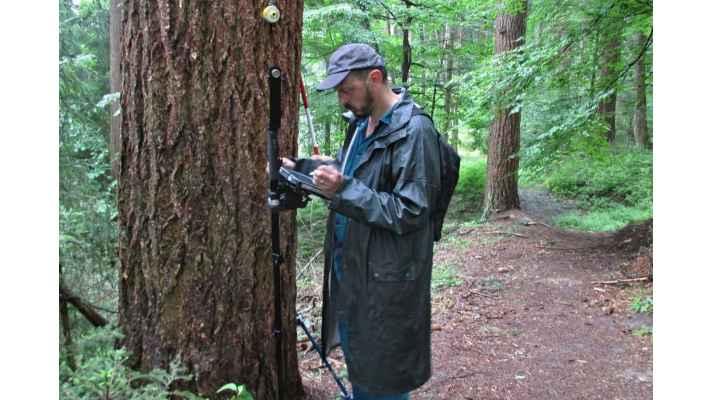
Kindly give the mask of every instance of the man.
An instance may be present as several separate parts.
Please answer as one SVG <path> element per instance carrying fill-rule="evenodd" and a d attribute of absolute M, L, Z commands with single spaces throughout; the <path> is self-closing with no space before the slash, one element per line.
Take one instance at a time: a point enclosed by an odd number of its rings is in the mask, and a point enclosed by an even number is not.
<path fill-rule="evenodd" d="M 336 50 L 330 58 L 325 79 L 316 90 L 336 89 L 340 104 L 354 114 L 346 140 L 336 160 L 318 159 L 283 160 L 284 166 L 312 174 L 315 184 L 331 198 L 325 245 L 325 261 L 322 339 L 326 353 L 340 343 L 344 353 L 355 400 L 394 400 L 409 399 L 408 393 L 425 383 L 431 375 L 431 305 L 430 291 L 434 232 L 430 214 L 440 186 L 437 134 L 429 118 L 422 115 L 413 115 L 414 103 L 404 89 L 390 89 L 383 59 L 371 46 L 363 44 L 347 44 Z"/>

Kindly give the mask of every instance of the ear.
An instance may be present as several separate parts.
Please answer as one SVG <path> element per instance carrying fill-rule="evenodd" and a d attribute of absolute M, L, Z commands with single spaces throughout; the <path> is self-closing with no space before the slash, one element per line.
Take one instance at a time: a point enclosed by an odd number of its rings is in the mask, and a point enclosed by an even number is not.
<path fill-rule="evenodd" d="M 372 69 L 368 74 L 368 82 L 369 80 L 372 84 L 375 83 L 381 83 L 383 82 L 383 78 L 382 73 L 381 71 L 377 69 Z"/>

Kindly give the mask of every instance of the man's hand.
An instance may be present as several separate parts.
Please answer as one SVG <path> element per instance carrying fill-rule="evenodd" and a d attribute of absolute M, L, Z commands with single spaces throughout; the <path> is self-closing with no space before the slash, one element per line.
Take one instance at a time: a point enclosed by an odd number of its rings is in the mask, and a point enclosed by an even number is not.
<path fill-rule="evenodd" d="M 328 196 L 326 197 L 332 198 L 335 193 L 340 189 L 343 183 L 343 175 L 335 168 L 328 165 L 322 165 L 315 169 L 312 173 L 314 184 Z"/>

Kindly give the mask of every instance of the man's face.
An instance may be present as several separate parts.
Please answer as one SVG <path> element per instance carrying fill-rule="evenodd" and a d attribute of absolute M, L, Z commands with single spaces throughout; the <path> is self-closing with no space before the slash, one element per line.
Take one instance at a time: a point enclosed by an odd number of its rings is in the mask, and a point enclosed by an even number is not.
<path fill-rule="evenodd" d="M 352 73 L 336 88 L 339 102 L 342 106 L 351 111 L 359 118 L 369 116 L 373 110 L 373 98 L 370 86 L 367 77 L 362 78 Z"/>

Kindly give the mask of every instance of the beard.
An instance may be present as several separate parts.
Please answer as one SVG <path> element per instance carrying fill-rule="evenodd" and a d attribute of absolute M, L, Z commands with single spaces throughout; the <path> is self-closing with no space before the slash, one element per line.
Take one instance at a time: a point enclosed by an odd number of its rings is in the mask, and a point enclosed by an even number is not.
<path fill-rule="evenodd" d="M 372 94 L 369 86 L 366 86 L 366 92 L 365 103 L 363 107 L 357 108 L 349 104 L 344 107 L 352 112 L 356 117 L 361 118 L 371 115 L 373 108 L 373 103 L 374 103 Z"/>

